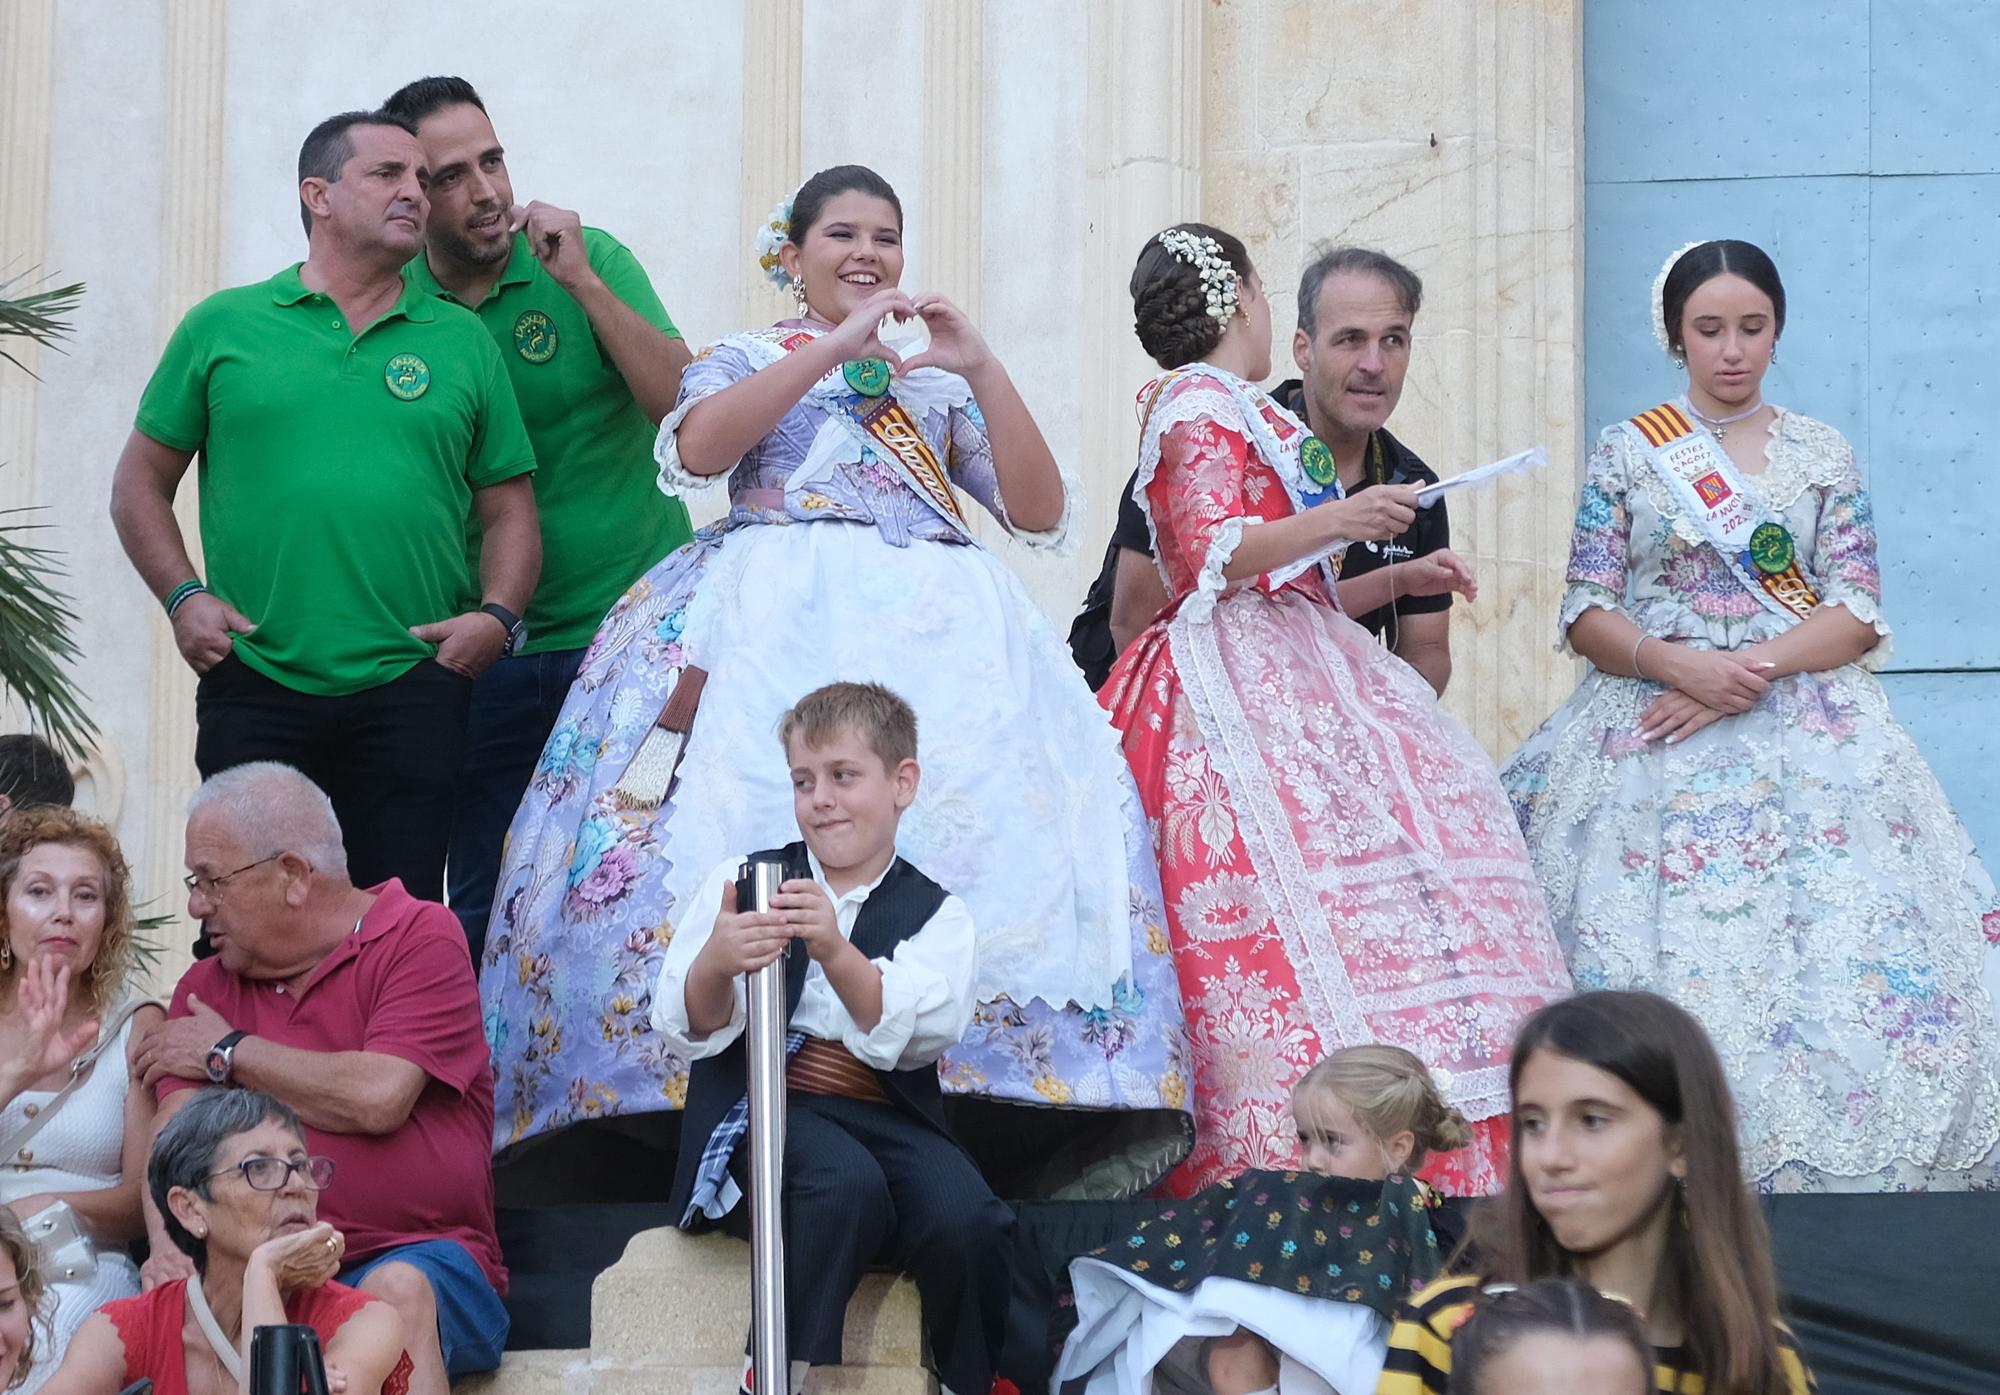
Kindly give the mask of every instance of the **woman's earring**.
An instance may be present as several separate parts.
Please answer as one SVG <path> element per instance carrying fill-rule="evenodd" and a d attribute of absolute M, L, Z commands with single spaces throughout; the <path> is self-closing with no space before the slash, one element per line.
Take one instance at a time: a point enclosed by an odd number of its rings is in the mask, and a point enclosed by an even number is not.
<path fill-rule="evenodd" d="M 13 959 L 13 954 L 10 943 L 0 939 L 0 971 L 6 971 L 11 970 Z"/>
<path fill-rule="evenodd" d="M 1677 355 L 1672 357 L 1672 363 L 1677 370 L 1684 370 L 1686 367 L 1686 360 L 1682 357 Z"/>
<path fill-rule="evenodd" d="M 808 312 L 808 304 L 805 283 L 802 275 L 794 280 L 793 287 L 793 293 L 799 317 L 804 318 Z"/>

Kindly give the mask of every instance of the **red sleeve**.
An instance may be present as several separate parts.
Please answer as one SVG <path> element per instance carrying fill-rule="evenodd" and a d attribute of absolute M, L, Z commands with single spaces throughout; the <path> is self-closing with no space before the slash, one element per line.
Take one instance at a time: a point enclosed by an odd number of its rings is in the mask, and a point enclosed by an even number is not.
<path fill-rule="evenodd" d="M 362 1049 L 406 1059 L 454 1090 L 463 1093 L 478 1076 L 489 1060 L 477 988 L 463 931 L 455 916 L 441 905 L 424 902 L 409 924 L 390 938 L 389 951 L 372 964 Z"/>
<path fill-rule="evenodd" d="M 313 1327 L 324 1349 L 347 1321 L 371 1303 L 380 1301 L 358 1290 L 336 1282 L 330 1281 L 317 1287 L 295 1291 L 288 1303 L 288 1317 Z M 381 1387 L 381 1395 L 406 1395 L 413 1370 L 413 1361 L 405 1350 Z"/>
<path fill-rule="evenodd" d="M 124 1349 L 125 1372 L 123 1384 L 128 1385 L 148 1376 L 154 1380 L 156 1390 L 164 1395 L 185 1389 L 185 1359 L 180 1340 L 185 1280 L 175 1280 L 140 1295 L 108 1302 L 99 1310 L 110 1320 Z"/>
<path fill-rule="evenodd" d="M 190 991 L 190 981 L 204 966 L 197 964 L 184 973 L 174 988 L 166 1015 L 169 1020 L 190 1015 L 186 1003 Z M 170 1096 L 183 1090 L 203 1088 L 209 1082 L 176 1076 L 163 1076 L 154 1083 L 156 1103 L 162 1103 Z"/>
<path fill-rule="evenodd" d="M 1213 586 L 1220 590 L 1220 574 L 1239 541 L 1246 519 L 1262 521 L 1267 513 L 1246 495 L 1251 453 L 1245 434 L 1232 423 L 1199 416 L 1170 426 L 1161 436 L 1159 464 L 1147 493 L 1156 531 L 1172 536 L 1173 544 L 1198 584 L 1206 572 Z M 1268 576 L 1258 576 L 1256 585 L 1271 591 Z"/>

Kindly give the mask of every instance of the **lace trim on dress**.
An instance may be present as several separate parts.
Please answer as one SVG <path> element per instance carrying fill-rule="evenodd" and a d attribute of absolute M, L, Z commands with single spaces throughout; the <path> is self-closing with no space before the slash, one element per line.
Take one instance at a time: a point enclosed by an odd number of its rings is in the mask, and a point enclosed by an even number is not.
<path fill-rule="evenodd" d="M 677 435 L 679 426 L 693 408 L 714 393 L 702 393 L 679 401 L 661 424 L 654 443 L 654 457 L 658 466 L 658 487 L 663 494 L 693 499 L 709 493 L 727 481 L 740 461 L 712 474 L 702 475 L 687 469 L 679 453 Z M 725 346 L 736 348 L 760 369 L 778 361 L 785 353 L 768 329 L 729 335 L 709 346 L 704 354 Z"/>
<path fill-rule="evenodd" d="M 1208 421 L 1221 428 L 1239 432 L 1283 483 L 1295 512 L 1299 509 L 1300 489 L 1297 441 L 1288 451 L 1264 417 L 1253 386 L 1224 370 L 1198 363 L 1168 374 L 1156 405 L 1146 420 L 1132 492 L 1153 540 L 1155 565 L 1170 594 L 1174 588 L 1159 557 L 1159 531 L 1153 520 L 1148 489 L 1158 470 L 1164 437 L 1173 427 L 1195 421 Z M 1198 622 L 1210 616 L 1216 598 L 1226 587 L 1221 571 L 1240 542 L 1243 524 L 1263 519 L 1241 518 L 1225 522 L 1222 533 L 1212 541 L 1195 588 L 1179 612 Z M 1344 550 L 1350 540 L 1337 539 L 1322 549 L 1266 574 L 1274 590 Z M 1218 555 L 1218 546 L 1226 539 L 1229 548 Z M 1301 441 L 1306 429 L 1299 423 Z"/>

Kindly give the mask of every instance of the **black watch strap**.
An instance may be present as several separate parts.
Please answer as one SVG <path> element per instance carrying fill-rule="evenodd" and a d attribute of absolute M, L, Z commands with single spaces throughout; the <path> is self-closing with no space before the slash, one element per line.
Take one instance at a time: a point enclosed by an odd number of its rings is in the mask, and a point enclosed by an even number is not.
<path fill-rule="evenodd" d="M 250 1033 L 244 1030 L 233 1030 L 217 1041 L 208 1054 L 208 1073 L 212 1081 L 219 1084 L 228 1082 L 233 1072 L 233 1051 L 237 1044 Z M 216 1073 L 219 1062 L 220 1074 Z"/>
<path fill-rule="evenodd" d="M 525 639 L 525 626 L 522 618 L 498 603 L 489 602 L 480 607 L 481 612 L 492 616 L 502 624 L 507 634 L 506 656 L 516 655 Z"/>

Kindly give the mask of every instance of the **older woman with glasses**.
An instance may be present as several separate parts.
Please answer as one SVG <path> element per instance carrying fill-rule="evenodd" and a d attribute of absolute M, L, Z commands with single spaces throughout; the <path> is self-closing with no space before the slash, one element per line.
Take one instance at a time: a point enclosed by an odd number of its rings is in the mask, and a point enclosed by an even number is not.
<path fill-rule="evenodd" d="M 411 1367 L 398 1317 L 388 1305 L 333 1281 L 345 1249 L 342 1234 L 316 1219 L 318 1193 L 334 1180 L 332 1160 L 308 1155 L 301 1122 L 285 1104 L 258 1091 L 205 1089 L 162 1128 L 148 1163 L 149 1192 L 174 1243 L 189 1256 L 197 1273 L 101 1308 L 75 1335 L 62 1366 L 44 1388 L 56 1395 L 96 1395 L 147 1377 L 158 1395 L 250 1395 L 250 1338 L 258 1325 L 306 1324 L 317 1332 L 334 1385 L 350 1395 L 406 1395 Z"/>

